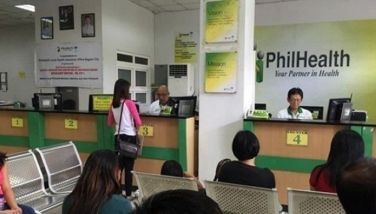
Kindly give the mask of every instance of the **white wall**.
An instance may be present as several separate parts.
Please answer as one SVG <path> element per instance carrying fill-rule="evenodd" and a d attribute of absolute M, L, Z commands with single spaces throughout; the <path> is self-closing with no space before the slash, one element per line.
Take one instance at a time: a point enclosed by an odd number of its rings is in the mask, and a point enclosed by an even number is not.
<path fill-rule="evenodd" d="M 274 25 L 298 23 L 307 23 L 329 21 L 347 20 L 370 19 L 376 18 L 376 12 L 375 14 L 376 4 L 374 0 L 302 0 L 298 1 L 292 1 L 269 4 L 264 4 L 256 5 L 255 21 L 256 25 Z"/>
<path fill-rule="evenodd" d="M 102 25 L 101 0 L 63 0 L 57 1 L 45 0 L 36 1 L 35 24 L 35 37 L 36 45 L 43 44 L 52 44 L 68 42 L 93 42 L 102 43 Z M 74 30 L 59 30 L 59 6 L 65 6 L 67 5 L 73 5 L 74 9 Z M 81 36 L 81 14 L 85 13 L 95 13 L 95 37 L 83 38 Z M 40 18 L 46 16 L 52 16 L 54 20 L 54 39 L 50 40 L 40 40 Z M 101 93 L 102 89 L 79 88 L 79 110 L 88 110 L 88 102 L 89 94 Z M 53 89 L 43 89 L 43 91 L 50 91 Z"/>
<path fill-rule="evenodd" d="M 8 72 L 8 91 L 4 92 L 0 91 L 0 100 L 18 101 L 25 102 L 31 108 L 31 99 L 33 92 L 37 92 L 34 82 L 34 24 L 27 24 L 25 25 L 21 25 L 10 27 L 4 27 L 0 28 L 0 72 Z M 19 76 L 19 72 L 25 73 L 25 78 Z"/>
<path fill-rule="evenodd" d="M 164 64 L 175 63 L 174 57 L 175 49 L 175 37 L 176 33 L 186 33 L 193 32 L 193 39 L 197 44 L 197 62 L 193 63 L 194 73 L 195 94 L 198 94 L 199 82 L 198 62 L 199 58 L 199 18 L 200 10 L 189 10 L 191 11 L 170 12 L 162 13 L 155 15 L 155 64 Z"/>
<path fill-rule="evenodd" d="M 172 12 L 162 13 L 155 15 L 155 63 L 157 64 L 174 63 L 175 33 L 186 33 L 193 32 L 193 38 L 195 42 L 199 45 L 199 10 L 189 10 L 191 11 Z M 199 51 L 199 47 L 197 47 L 197 51 Z"/>
<path fill-rule="evenodd" d="M 253 49 L 254 0 L 239 0 L 239 22 L 238 26 L 239 30 L 237 43 L 231 43 L 226 45 L 208 44 L 201 43 L 200 60 L 200 73 L 201 77 L 200 86 L 200 103 L 199 110 L 200 114 L 199 135 L 199 175 L 200 179 L 207 179 L 211 180 L 214 176 L 217 163 L 224 158 L 229 158 L 234 159 L 232 152 L 232 140 L 234 136 L 238 131 L 243 129 L 243 118 L 246 111 L 254 101 L 255 91 L 255 69 Z M 236 93 L 231 94 L 217 93 L 205 93 L 204 88 L 205 62 L 205 52 L 226 51 L 234 51 L 235 49 L 238 54 L 237 76 L 236 87 Z M 204 30 L 205 22 L 203 14 L 205 13 L 202 1 L 201 6 L 200 22 L 201 28 L 200 40 L 204 42 Z"/>
<path fill-rule="evenodd" d="M 154 17 L 153 13 L 132 3 L 127 0 L 102 0 L 103 44 L 103 93 L 113 93 L 113 86 L 118 77 L 118 74 L 116 66 L 117 56 L 116 54 L 118 50 L 144 56 L 150 57 L 150 65 L 154 65 Z"/>

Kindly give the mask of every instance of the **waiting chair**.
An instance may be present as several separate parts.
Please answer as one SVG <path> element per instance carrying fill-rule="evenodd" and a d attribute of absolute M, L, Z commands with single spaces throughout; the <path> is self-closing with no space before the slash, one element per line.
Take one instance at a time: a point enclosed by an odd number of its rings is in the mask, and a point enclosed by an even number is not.
<path fill-rule="evenodd" d="M 289 214 L 314 214 L 318 213 L 323 214 L 346 214 L 336 194 L 330 193 L 313 191 L 305 190 L 300 190 L 288 188 L 288 206 Z"/>
<path fill-rule="evenodd" d="M 209 181 L 205 180 L 204 182 L 206 190 L 207 195 L 215 201 L 216 201 L 221 209 L 224 213 L 241 214 L 246 214 L 250 213 L 255 214 L 274 214 L 279 213 L 282 209 L 279 203 L 278 198 L 278 194 L 276 189 L 272 189 L 264 188 L 242 185 L 219 182 Z"/>
<path fill-rule="evenodd" d="M 133 175 L 135 176 L 138 187 L 140 193 L 139 200 L 141 201 L 154 194 L 160 192 L 168 190 L 181 189 L 186 189 L 191 190 L 198 191 L 197 183 L 195 179 L 192 179 L 180 177 L 167 176 L 155 174 L 147 173 L 132 171 Z"/>
<path fill-rule="evenodd" d="M 74 144 L 70 141 L 71 142 L 51 146 L 40 148 L 34 149 L 39 155 L 42 161 L 46 171 L 48 180 L 49 188 L 53 193 L 70 193 L 74 188 L 81 174 L 82 170 L 82 163 L 77 150 Z"/>
<path fill-rule="evenodd" d="M 30 150 L 29 151 L 14 154 L 8 157 L 7 162 L 9 181 L 15 195 L 15 197 L 18 203 L 27 205 L 33 208 L 39 212 L 43 212 L 48 211 L 57 207 L 61 206 L 66 195 L 62 194 L 58 195 L 52 195 L 48 194 L 44 187 L 44 183 L 43 176 L 36 158 L 34 154 Z"/>

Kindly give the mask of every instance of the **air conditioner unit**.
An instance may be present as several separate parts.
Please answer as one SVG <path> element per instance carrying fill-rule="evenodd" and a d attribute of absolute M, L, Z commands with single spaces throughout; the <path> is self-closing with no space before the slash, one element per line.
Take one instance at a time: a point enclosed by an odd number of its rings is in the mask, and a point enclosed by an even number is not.
<path fill-rule="evenodd" d="M 192 96 L 194 93 L 194 73 L 193 66 L 190 64 L 169 64 L 168 69 L 168 85 L 170 93 L 170 96 Z"/>

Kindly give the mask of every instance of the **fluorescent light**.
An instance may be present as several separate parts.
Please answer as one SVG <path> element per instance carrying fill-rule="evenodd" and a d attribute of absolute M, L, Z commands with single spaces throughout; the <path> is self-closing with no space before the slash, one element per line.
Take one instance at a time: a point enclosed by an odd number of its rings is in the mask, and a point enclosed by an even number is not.
<path fill-rule="evenodd" d="M 35 12 L 35 6 L 33 5 L 27 4 L 23 4 L 25 5 L 15 5 L 15 7 L 29 11 L 34 12 Z"/>

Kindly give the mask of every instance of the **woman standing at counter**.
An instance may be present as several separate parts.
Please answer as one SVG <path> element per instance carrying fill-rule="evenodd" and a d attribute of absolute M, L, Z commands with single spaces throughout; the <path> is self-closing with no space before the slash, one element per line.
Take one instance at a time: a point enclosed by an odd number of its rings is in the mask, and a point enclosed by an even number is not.
<path fill-rule="evenodd" d="M 108 114 L 107 123 L 111 126 L 115 125 L 116 129 L 115 134 L 115 150 L 119 150 L 119 145 L 116 139 L 119 136 L 121 140 L 130 142 L 136 144 L 137 131 L 142 123 L 138 112 L 135 104 L 130 98 L 129 90 L 130 86 L 129 82 L 123 79 L 118 79 L 115 83 L 112 103 Z M 121 169 L 125 171 L 125 188 L 126 196 L 131 196 L 132 178 L 131 170 L 132 172 L 134 165 L 135 159 L 132 158 L 120 157 L 120 161 Z"/>

